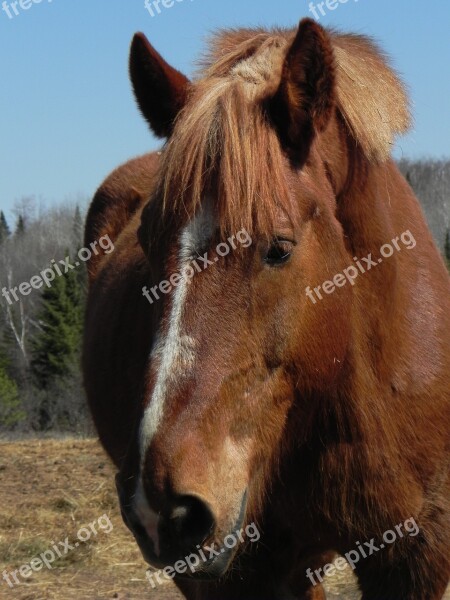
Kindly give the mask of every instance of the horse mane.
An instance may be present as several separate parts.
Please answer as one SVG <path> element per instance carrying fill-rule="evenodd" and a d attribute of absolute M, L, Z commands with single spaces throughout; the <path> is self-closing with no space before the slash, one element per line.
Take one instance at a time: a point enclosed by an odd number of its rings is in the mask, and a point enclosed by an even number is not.
<path fill-rule="evenodd" d="M 382 162 L 389 157 L 396 135 L 404 133 L 409 129 L 411 122 L 408 97 L 403 83 L 390 66 L 388 57 L 370 37 L 353 34 L 343 34 L 329 29 L 336 60 L 336 84 L 337 106 L 352 136 L 361 147 L 370 162 Z M 296 30 L 274 29 L 270 32 L 259 29 L 241 29 L 237 30 L 223 30 L 213 36 L 209 51 L 200 63 L 205 67 L 217 69 L 224 74 L 237 60 L 241 60 L 271 36 L 276 36 L 290 44 L 295 36 Z"/>
<path fill-rule="evenodd" d="M 352 136 L 372 163 L 383 162 L 389 158 L 396 136 L 406 132 L 411 124 L 411 120 L 408 97 L 403 83 L 389 65 L 387 57 L 372 40 L 363 36 L 349 34 L 345 35 L 334 34 L 332 37 L 337 67 L 337 92 L 338 108 L 343 117 Z"/>
<path fill-rule="evenodd" d="M 241 227 L 270 233 L 275 210 L 289 211 L 289 191 L 285 176 L 285 160 L 277 135 L 264 108 L 264 101 L 274 94 L 280 82 L 284 57 L 296 31 L 283 29 L 241 29 L 220 31 L 213 36 L 208 52 L 201 61 L 201 67 L 191 87 L 186 105 L 179 115 L 172 135 L 164 150 L 157 192 L 162 202 L 162 214 L 169 210 L 180 218 L 192 218 L 209 189 L 214 187 L 221 230 L 234 231 Z M 410 122 L 408 100 L 402 83 L 390 67 L 384 55 L 370 39 L 362 36 L 330 32 L 335 53 L 337 109 L 352 139 L 369 162 L 378 163 L 387 160 L 396 135 L 406 131 Z"/>

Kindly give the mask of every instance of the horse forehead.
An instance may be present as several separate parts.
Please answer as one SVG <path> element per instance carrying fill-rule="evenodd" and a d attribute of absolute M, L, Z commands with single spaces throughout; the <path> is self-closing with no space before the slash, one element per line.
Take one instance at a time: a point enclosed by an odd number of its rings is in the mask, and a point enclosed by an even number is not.
<path fill-rule="evenodd" d="M 217 220 L 214 214 L 213 207 L 213 197 L 207 196 L 203 201 L 199 209 L 192 219 L 185 225 L 181 232 L 179 240 L 179 261 L 181 266 L 190 260 L 194 258 L 196 254 L 206 247 L 212 238 L 217 228 Z"/>
<path fill-rule="evenodd" d="M 167 330 L 159 334 L 154 353 L 160 358 L 164 358 L 164 354 L 170 348 L 172 355 L 192 354 L 195 342 L 185 330 L 184 322 L 186 301 L 189 290 L 189 283 L 188 278 L 182 277 L 180 283 L 175 287 L 169 314 Z M 212 207 L 212 200 L 208 197 L 204 201 L 195 216 L 191 218 L 181 231 L 179 237 L 177 268 L 180 274 L 195 258 L 201 250 L 206 248 L 213 236 L 216 229 L 216 224 Z"/>

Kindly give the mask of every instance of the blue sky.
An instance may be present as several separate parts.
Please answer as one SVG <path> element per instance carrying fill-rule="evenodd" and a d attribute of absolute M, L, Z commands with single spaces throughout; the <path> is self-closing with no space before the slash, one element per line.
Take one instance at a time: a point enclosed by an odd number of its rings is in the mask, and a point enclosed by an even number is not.
<path fill-rule="evenodd" d="M 50 203 L 91 196 L 110 170 L 131 157 L 155 148 L 161 144 L 150 133 L 135 105 L 127 75 L 128 47 L 134 31 L 143 31 L 168 61 L 188 74 L 192 73 L 208 32 L 217 27 L 271 25 L 294 26 L 302 16 L 312 16 L 308 10 L 309 0 L 223 0 L 181 0 L 152 17 L 144 6 L 144 0 L 44 0 L 25 11 L 17 7 L 19 15 L 9 19 L 5 11 L 0 11 L 1 84 L 0 93 L 0 208 L 9 211 L 15 200 L 31 195 Z M 408 84 L 413 102 L 414 130 L 398 142 L 396 154 L 414 158 L 450 156 L 449 81 L 450 47 L 448 43 L 448 29 L 450 22 L 450 2 L 443 0 L 349 0 L 319 19 L 322 24 L 374 36 L 391 56 L 394 64 Z"/>

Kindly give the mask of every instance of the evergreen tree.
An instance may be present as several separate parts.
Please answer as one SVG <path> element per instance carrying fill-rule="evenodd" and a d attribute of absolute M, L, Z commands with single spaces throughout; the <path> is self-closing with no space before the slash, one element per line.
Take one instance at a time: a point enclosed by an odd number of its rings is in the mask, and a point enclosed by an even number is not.
<path fill-rule="evenodd" d="M 54 279 L 51 287 L 45 289 L 42 296 L 43 304 L 40 319 L 42 330 L 37 336 L 33 343 L 31 367 L 36 381 L 41 388 L 47 388 L 50 383 L 56 379 L 63 378 L 72 372 L 78 360 L 81 343 L 84 291 L 80 280 L 80 276 L 76 269 Z"/>
<path fill-rule="evenodd" d="M 11 232 L 7 223 L 6 218 L 3 211 L 0 211 L 0 244 L 1 244 L 9 237 Z"/>
<path fill-rule="evenodd" d="M 19 391 L 16 383 L 9 375 L 7 371 L 7 360 L 3 352 L 0 355 L 0 427 L 11 429 L 21 422 L 26 416 L 24 412 L 21 408 L 21 404 L 19 395 Z"/>
<path fill-rule="evenodd" d="M 84 319 L 84 310 L 86 295 L 86 270 L 80 267 L 70 271 L 65 275 L 66 281 L 66 293 L 68 301 L 69 319 L 71 326 L 71 345 L 74 350 L 74 355 L 79 356 L 79 351 L 81 347 L 81 343 Z"/>
<path fill-rule="evenodd" d="M 18 236 L 22 235 L 25 231 L 25 220 L 23 216 L 24 215 L 19 215 L 16 226 L 15 235 Z"/>

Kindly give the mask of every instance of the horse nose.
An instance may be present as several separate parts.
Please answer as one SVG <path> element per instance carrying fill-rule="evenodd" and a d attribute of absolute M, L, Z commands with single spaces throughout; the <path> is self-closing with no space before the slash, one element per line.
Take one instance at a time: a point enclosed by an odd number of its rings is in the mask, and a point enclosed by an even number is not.
<path fill-rule="evenodd" d="M 216 526 L 216 521 L 211 510 L 205 501 L 196 496 L 182 496 L 173 506 L 168 516 L 162 519 L 159 525 L 159 531 L 162 550 L 170 554 L 174 552 L 181 554 L 188 552 L 207 541 L 212 535 Z"/>

